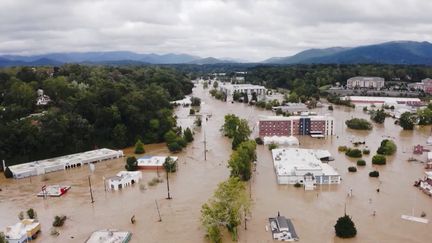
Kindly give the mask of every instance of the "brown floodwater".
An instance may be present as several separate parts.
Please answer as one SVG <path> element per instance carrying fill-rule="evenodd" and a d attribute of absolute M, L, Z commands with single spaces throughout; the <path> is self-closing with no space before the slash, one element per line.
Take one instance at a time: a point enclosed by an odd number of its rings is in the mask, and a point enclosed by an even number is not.
<path fill-rule="evenodd" d="M 270 233 L 265 230 L 268 218 L 279 213 L 292 219 L 301 242 L 432 242 L 432 224 L 424 224 L 401 220 L 401 214 L 411 214 L 413 209 L 416 217 L 424 211 L 429 219 L 432 214 L 432 199 L 411 185 L 414 181 L 424 176 L 424 164 L 416 162 L 407 162 L 408 158 L 413 156 L 412 149 L 415 144 L 424 144 L 430 132 L 430 127 L 419 128 L 413 131 L 405 131 L 393 124 L 394 120 L 388 117 L 383 125 L 375 125 L 372 131 L 354 131 L 345 127 L 344 121 L 352 117 L 370 118 L 359 108 L 353 109 L 336 106 L 332 113 L 336 120 L 336 136 L 323 139 L 313 139 L 309 137 L 299 137 L 301 147 L 328 149 L 336 160 L 329 163 L 338 170 L 343 179 L 340 185 L 321 185 L 314 191 L 307 191 L 288 185 L 277 185 L 270 151 L 264 146 L 257 147 L 258 163 L 250 184 L 253 203 L 253 208 L 245 231 L 243 224 L 239 229 L 239 242 L 273 242 Z M 88 183 L 89 167 L 78 168 L 20 180 L 8 180 L 0 175 L 0 229 L 15 223 L 19 212 L 34 208 L 42 225 L 42 232 L 36 242 L 84 242 L 94 230 L 110 228 L 131 231 L 133 235 L 131 242 L 206 242 L 205 233 L 199 222 L 201 205 L 211 197 L 217 185 L 229 176 L 227 161 L 231 152 L 231 141 L 221 135 L 220 130 L 225 114 L 232 113 L 248 120 L 256 137 L 257 131 L 256 124 L 260 115 L 271 115 L 271 112 L 246 105 L 226 103 L 214 99 L 200 86 L 194 89 L 194 95 L 203 99 L 201 112 L 212 116 L 202 128 L 195 128 L 195 140 L 179 155 L 179 170 L 170 176 L 171 201 L 166 199 L 167 193 L 165 181 L 155 186 L 148 186 L 147 182 L 159 175 L 156 171 L 144 171 L 142 183 L 145 187 L 138 185 L 115 192 L 105 192 L 102 178 L 113 175 L 124 168 L 124 159 L 111 160 L 96 164 L 96 170 L 91 176 L 95 203 L 91 203 Z M 348 167 L 356 162 L 336 150 L 339 145 L 351 145 L 353 140 L 365 140 L 372 153 L 364 158 L 368 164 L 354 173 L 347 172 Z M 381 141 L 389 136 L 395 139 L 399 151 L 383 166 L 371 166 L 371 158 Z M 351 215 L 357 227 L 358 235 L 355 239 L 343 240 L 335 237 L 333 227 L 338 217 L 344 214 L 345 204 L 347 214 Z M 44 184 L 65 184 L 73 186 L 64 197 L 46 199 L 35 197 Z M 189 116 L 189 108 L 178 107 L 176 111 L 179 125 L 185 127 L 193 124 L 194 117 Z M 59 229 L 60 235 L 55 237 L 49 234 L 54 215 L 66 215 L 68 219 L 63 227 Z M 169 154 L 164 144 L 145 145 L 146 153 L 150 155 Z M 380 171 L 380 178 L 369 178 L 368 173 L 375 169 Z M 204 129 L 207 145 L 207 160 L 204 160 Z M 155 201 L 159 204 L 162 222 L 159 222 Z M 413 157 L 426 161 L 426 154 Z M 130 224 L 130 218 L 135 214 L 136 224 Z M 321 113 L 330 113 L 326 108 L 316 110 Z M 230 242 L 229 236 L 225 231 L 224 242 Z M 165 180 L 165 174 L 160 171 L 159 176 Z M 346 197 L 351 188 L 353 197 Z M 371 215 L 376 210 L 376 216 Z M 131 154 L 130 149 L 125 152 Z"/>

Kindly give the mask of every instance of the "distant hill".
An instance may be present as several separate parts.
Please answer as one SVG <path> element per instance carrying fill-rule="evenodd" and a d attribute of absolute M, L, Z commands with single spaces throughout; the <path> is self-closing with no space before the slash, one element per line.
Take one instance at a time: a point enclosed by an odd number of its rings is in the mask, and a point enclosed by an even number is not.
<path fill-rule="evenodd" d="M 199 60 L 194 60 L 188 63 L 191 64 L 196 64 L 200 65 L 211 64 L 230 63 L 234 63 L 233 61 L 227 60 L 218 59 L 213 57 L 206 57 L 208 58 L 197 59 Z"/>
<path fill-rule="evenodd" d="M 188 63 L 192 61 L 201 59 L 200 57 L 184 54 L 165 54 L 161 55 L 157 54 L 141 54 L 125 51 L 113 51 L 111 52 L 82 52 L 60 53 L 55 53 L 29 56 L 7 55 L 0 56 L 0 66 L 9 66 L 32 65 L 38 66 L 39 65 L 59 65 L 65 63 L 83 63 L 106 64 L 115 63 L 152 64 L 175 64 Z"/>
<path fill-rule="evenodd" d="M 264 61 L 265 63 L 282 64 L 310 64 L 314 63 L 319 64 L 359 64 L 364 63 L 375 64 L 417 64 L 432 65 L 432 44 L 428 42 L 400 41 L 396 41 L 394 42 L 388 42 L 380 44 L 363 46 L 351 48 L 346 48 L 338 47 L 323 49 L 310 49 L 289 57 L 271 58 Z"/>

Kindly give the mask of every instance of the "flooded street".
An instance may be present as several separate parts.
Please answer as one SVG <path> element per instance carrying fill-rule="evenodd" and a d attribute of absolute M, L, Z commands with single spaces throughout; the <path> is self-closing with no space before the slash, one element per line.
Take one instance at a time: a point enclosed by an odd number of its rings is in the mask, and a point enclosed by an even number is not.
<path fill-rule="evenodd" d="M 335 167 L 343 179 L 340 185 L 319 185 L 315 191 L 309 191 L 289 185 L 277 185 L 270 152 L 266 146 L 257 146 L 258 163 L 250 185 L 253 202 L 252 214 L 244 231 L 244 224 L 239 229 L 239 242 L 272 242 L 271 233 L 265 231 L 268 217 L 276 216 L 278 212 L 291 219 L 302 242 L 430 242 L 432 237 L 432 224 L 423 224 L 402 220 L 400 215 L 413 213 L 417 217 L 424 211 L 430 220 L 432 213 L 432 199 L 413 186 L 414 181 L 424 176 L 424 164 L 417 162 L 407 162 L 408 157 L 413 157 L 412 151 L 414 144 L 424 145 L 430 132 L 430 126 L 412 131 L 402 131 L 401 127 L 394 125 L 394 119 L 387 118 L 384 125 L 374 125 L 373 131 L 356 131 L 346 128 L 344 121 L 353 117 L 370 118 L 360 107 L 353 109 L 335 105 L 334 111 L 329 111 L 325 108 L 314 110 L 320 113 L 332 113 L 336 122 L 336 136 L 316 140 L 307 136 L 299 137 L 300 147 L 328 149 L 336 160 L 329 163 Z M 208 121 L 203 123 L 203 128 L 195 128 L 195 139 L 179 156 L 179 170 L 169 177 L 172 200 L 166 200 L 167 192 L 164 172 L 158 172 L 164 182 L 152 187 L 146 183 L 159 175 L 156 171 L 143 171 L 142 186 L 138 185 L 115 192 L 104 191 L 103 178 L 111 176 L 124 169 L 125 158 L 97 163 L 96 170 L 91 176 L 95 202 L 91 203 L 88 184 L 89 168 L 84 167 L 18 180 L 7 180 L 0 174 L 0 230 L 16 222 L 18 213 L 32 207 L 37 211 L 43 232 L 35 242 L 84 242 L 93 231 L 107 228 L 132 231 L 132 242 L 205 242 L 204 231 L 199 222 L 201 205 L 211 197 L 217 185 L 229 176 L 227 161 L 231 153 L 231 141 L 221 135 L 219 130 L 223 123 L 225 114 L 233 113 L 248 120 L 253 132 L 252 138 L 257 136 L 257 123 L 260 115 L 272 115 L 272 112 L 247 105 L 226 103 L 213 98 L 199 85 L 194 91 L 194 95 L 202 99 L 201 114 L 212 114 Z M 339 145 L 351 146 L 353 136 L 362 141 L 366 141 L 366 146 L 371 150 L 371 154 L 363 157 L 368 165 L 359 167 L 357 173 L 348 173 L 347 168 L 355 164 L 356 159 L 350 159 L 336 150 Z M 347 214 L 351 215 L 359 233 L 354 239 L 344 240 L 335 237 L 334 226 L 338 217 L 343 216 L 345 205 Z M 371 166 L 371 160 L 381 141 L 389 136 L 394 139 L 398 147 L 397 153 L 388 159 L 387 165 Z M 39 198 L 35 196 L 45 184 L 64 184 L 73 187 L 65 196 L 58 198 Z M 189 115 L 189 108 L 178 107 L 176 112 L 179 125 L 184 128 L 192 125 L 195 118 Z M 55 215 L 66 215 L 68 219 L 57 237 L 50 235 L 49 231 Z M 165 144 L 145 145 L 146 155 L 169 155 Z M 380 178 L 370 178 L 367 173 L 375 169 L 380 172 Z M 204 128 L 208 152 L 204 161 Z M 162 222 L 158 222 L 159 218 L 156 207 L 155 199 L 159 206 Z M 135 214 L 136 224 L 130 224 L 130 218 Z M 224 233 L 224 242 L 230 242 L 228 233 Z M 414 157 L 426 161 L 427 154 Z M 352 188 L 353 196 L 348 198 L 347 193 Z M 371 215 L 376 210 L 376 216 Z"/>

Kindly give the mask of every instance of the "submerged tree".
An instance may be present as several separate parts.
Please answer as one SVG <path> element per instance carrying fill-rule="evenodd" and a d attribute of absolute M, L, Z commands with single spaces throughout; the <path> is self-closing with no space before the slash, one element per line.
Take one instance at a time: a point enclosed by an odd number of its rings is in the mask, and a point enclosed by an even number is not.
<path fill-rule="evenodd" d="M 413 116 L 410 112 L 406 112 L 402 114 L 399 120 L 399 123 L 401 127 L 405 130 L 413 130 L 414 126 L 414 120 Z"/>
<path fill-rule="evenodd" d="M 225 226 L 230 233 L 233 240 L 237 242 L 238 235 L 237 228 L 240 224 L 244 214 L 249 213 L 251 201 L 246 191 L 245 184 L 236 177 L 230 177 L 227 181 L 220 183 L 212 198 L 202 206 L 201 213 L 201 221 L 207 232 L 207 236 L 211 242 L 217 243 L 221 242 L 221 233 L 220 228 Z"/>
<path fill-rule="evenodd" d="M 138 169 L 137 160 L 134 156 L 130 156 L 132 157 L 128 157 L 126 161 L 125 169 L 128 171 L 136 171 Z"/>
<path fill-rule="evenodd" d="M 355 225 L 350 216 L 349 216 L 345 214 L 344 216 L 340 217 L 334 227 L 335 229 L 336 235 L 341 238 L 351 238 L 356 236 L 357 232 Z"/>
<path fill-rule="evenodd" d="M 133 151 L 137 154 L 141 154 L 145 153 L 144 145 L 141 141 L 141 140 L 138 139 L 138 140 L 135 145 L 135 151 Z"/>
<path fill-rule="evenodd" d="M 184 140 L 189 143 L 190 142 L 192 142 L 194 140 L 192 131 L 191 131 L 189 127 L 187 128 L 186 128 L 183 134 Z"/>

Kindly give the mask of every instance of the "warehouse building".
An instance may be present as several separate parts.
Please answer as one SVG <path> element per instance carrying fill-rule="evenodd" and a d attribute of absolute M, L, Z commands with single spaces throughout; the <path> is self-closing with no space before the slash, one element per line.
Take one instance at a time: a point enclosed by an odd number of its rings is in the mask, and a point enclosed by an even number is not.
<path fill-rule="evenodd" d="M 8 168 L 11 172 L 13 174 L 13 178 L 17 179 L 45 174 L 51 172 L 70 169 L 71 168 L 81 167 L 83 165 L 123 157 L 123 151 L 120 150 L 118 151 L 104 148 L 95 150 L 79 153 L 68 155 L 58 157 L 44 160 L 36 161 L 10 166 Z"/>

